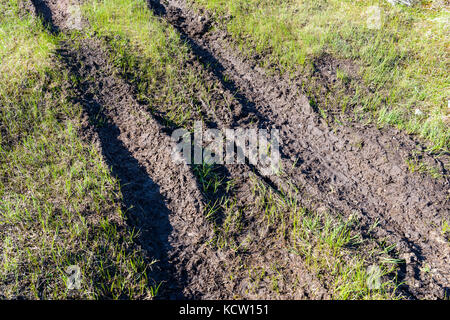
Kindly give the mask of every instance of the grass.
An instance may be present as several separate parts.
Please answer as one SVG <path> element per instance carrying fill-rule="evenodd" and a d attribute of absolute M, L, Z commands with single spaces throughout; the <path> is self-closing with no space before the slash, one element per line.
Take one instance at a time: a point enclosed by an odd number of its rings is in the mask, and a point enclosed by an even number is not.
<path fill-rule="evenodd" d="M 54 65 L 54 52 L 61 37 L 52 35 L 43 27 L 42 22 L 22 12 L 18 0 L 9 0 L 0 2 L 0 177 L 0 288 L 2 298 L 53 299 L 110 299 L 151 297 L 148 287 L 147 272 L 151 264 L 146 262 L 143 254 L 135 244 L 136 233 L 127 226 L 125 216 L 121 209 L 122 198 L 119 186 L 95 148 L 80 139 L 82 109 L 68 101 L 70 93 L 65 85 L 68 81 L 67 74 Z M 67 285 L 69 280 L 68 267 L 77 264 L 81 273 L 81 289 L 69 290 Z"/>
<path fill-rule="evenodd" d="M 344 300 L 351 299 L 397 299 L 401 297 L 396 293 L 397 284 L 394 276 L 397 264 L 401 262 L 386 256 L 392 249 L 384 250 L 378 245 L 374 245 L 373 241 L 363 240 L 357 229 L 357 219 L 353 217 L 343 218 L 326 211 L 314 212 L 301 207 L 298 194 L 289 194 L 285 193 L 277 194 L 261 183 L 254 181 L 253 192 L 257 200 L 256 207 L 258 212 L 263 212 L 264 225 L 274 227 L 279 237 L 288 241 L 290 251 L 300 256 L 309 269 L 324 285 L 332 299 Z M 379 269 L 379 287 L 369 287 L 372 275 L 369 268 L 371 262 Z"/>
<path fill-rule="evenodd" d="M 406 160 L 406 162 L 411 173 L 417 172 L 429 174 L 432 177 L 436 179 L 442 178 L 445 176 L 444 175 L 440 173 L 439 169 L 438 169 L 419 160 L 415 157 L 413 156 Z"/>
<path fill-rule="evenodd" d="M 269 70 L 301 74 L 304 79 L 305 92 L 313 99 L 318 99 L 322 108 L 347 113 L 352 111 L 357 119 L 367 119 L 381 126 L 388 124 L 421 136 L 430 142 L 429 149 L 440 152 L 449 150 L 449 77 L 447 71 L 449 67 L 448 6 L 440 7 L 437 1 L 424 1 L 416 7 L 392 6 L 386 1 L 370 0 L 366 1 L 334 0 L 259 0 L 255 1 L 237 0 L 191 0 L 198 7 L 204 7 L 213 12 L 216 19 L 231 35 L 237 48 L 247 55 L 259 54 L 261 65 Z M 337 82 L 328 84 L 328 95 L 324 98 L 323 85 L 317 75 L 317 65 L 327 58 L 357 67 L 355 72 L 336 71 Z M 381 25 L 379 29 L 371 28 L 370 19 L 373 5 L 380 9 Z"/>
<path fill-rule="evenodd" d="M 446 236 L 447 241 L 449 241 L 450 243 L 450 224 L 449 220 L 444 219 L 441 224 L 441 233 L 445 238 Z"/>

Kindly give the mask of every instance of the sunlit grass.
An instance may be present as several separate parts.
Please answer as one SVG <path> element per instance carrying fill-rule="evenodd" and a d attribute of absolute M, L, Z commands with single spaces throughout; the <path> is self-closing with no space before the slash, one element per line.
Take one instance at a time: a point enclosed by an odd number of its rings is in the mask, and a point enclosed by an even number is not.
<path fill-rule="evenodd" d="M 256 1 L 236 0 L 191 0 L 197 4 L 203 6 L 220 16 L 230 16 L 224 26 L 233 37 L 238 48 L 247 54 L 257 53 L 262 56 L 261 64 L 270 70 L 277 69 L 286 72 L 300 71 L 307 78 L 314 78 L 312 64 L 326 53 L 337 59 L 351 59 L 359 69 L 359 79 L 352 79 L 353 93 L 342 92 L 343 85 L 331 88 L 334 99 L 325 107 L 335 109 L 348 108 L 348 101 L 355 112 L 370 117 L 381 125 L 387 124 L 394 125 L 408 132 L 418 134 L 431 142 L 433 150 L 448 150 L 450 137 L 448 100 L 449 96 L 449 15 L 448 8 L 433 7 L 433 0 L 426 5 L 411 8 L 404 6 L 392 6 L 387 1 L 297 0 L 260 0 Z M 371 5 L 380 8 L 381 25 L 379 29 L 371 28 L 368 22 Z M 304 84 L 309 91 L 319 91 L 314 81 Z M 423 117 L 415 117 L 416 108 L 423 112 Z"/>
<path fill-rule="evenodd" d="M 257 200 L 256 205 L 259 211 L 263 212 L 263 225 L 270 226 L 276 229 L 278 236 L 289 241 L 290 251 L 300 256 L 308 268 L 323 284 L 332 299 L 346 300 L 351 299 L 396 299 L 401 298 L 396 291 L 398 285 L 394 276 L 398 261 L 394 261 L 389 258 L 390 263 L 382 259 L 383 249 L 376 246 L 367 251 L 366 243 L 357 229 L 358 220 L 354 217 L 345 218 L 334 215 L 327 211 L 315 212 L 306 209 L 299 204 L 299 195 L 295 193 L 285 193 L 277 194 L 261 183 L 254 181 L 253 192 Z M 375 263 L 379 269 L 379 285 L 375 288 L 369 286 L 371 274 L 368 268 Z"/>
<path fill-rule="evenodd" d="M 9 0 L 0 2 L 0 177 L 0 290 L 2 298 L 53 299 L 80 298 L 86 299 L 125 298 L 149 297 L 147 273 L 150 266 L 143 258 L 143 254 L 135 244 L 136 235 L 125 223 L 126 218 L 121 209 L 121 196 L 118 183 L 113 177 L 94 146 L 89 145 L 80 138 L 82 109 L 69 102 L 68 75 L 55 65 L 54 53 L 60 39 L 48 32 L 39 20 L 28 15 L 20 10 L 19 1 Z M 67 266 L 78 265 L 81 272 L 81 289 L 68 290 Z"/>

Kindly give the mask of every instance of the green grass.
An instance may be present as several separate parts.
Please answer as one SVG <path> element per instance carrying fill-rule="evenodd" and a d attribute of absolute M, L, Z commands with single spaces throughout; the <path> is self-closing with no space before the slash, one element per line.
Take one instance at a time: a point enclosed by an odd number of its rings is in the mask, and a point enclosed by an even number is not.
<path fill-rule="evenodd" d="M 290 251 L 300 256 L 308 268 L 323 284 L 332 299 L 344 300 L 353 299 L 397 299 L 401 297 L 396 293 L 397 286 L 395 274 L 397 264 L 402 262 L 391 258 L 386 254 L 393 249 L 385 250 L 373 240 L 363 240 L 357 228 L 358 220 L 354 217 L 343 218 L 324 210 L 315 213 L 300 206 L 298 194 L 286 193 L 277 194 L 261 183 L 254 181 L 253 192 L 256 199 L 256 207 L 258 212 L 263 212 L 264 225 L 273 227 L 279 237 L 286 240 L 290 247 Z M 369 287 L 371 273 L 367 270 L 371 264 L 379 267 L 380 283 L 379 289 Z"/>
<path fill-rule="evenodd" d="M 412 173 L 416 172 L 429 174 L 432 178 L 439 179 L 444 177 L 444 175 L 440 173 L 439 169 L 427 164 L 422 161 L 419 160 L 415 157 L 413 156 L 406 160 L 408 167 L 408 168 Z"/>
<path fill-rule="evenodd" d="M 445 219 L 444 218 L 441 224 L 441 230 L 440 230 L 442 235 L 446 238 L 449 243 L 450 243 L 450 224 L 449 220 Z"/>
<path fill-rule="evenodd" d="M 70 93 L 65 85 L 68 81 L 66 73 L 54 65 L 54 51 L 58 45 L 59 38 L 48 33 L 40 21 L 21 12 L 18 0 L 9 0 L 0 2 L 0 177 L 0 291 L 3 298 L 52 299 L 81 298 L 85 299 L 126 298 L 141 298 L 149 297 L 147 273 L 150 265 L 145 262 L 143 254 L 133 241 L 136 235 L 127 225 L 125 216 L 121 209 L 121 195 L 119 186 L 95 148 L 80 139 L 82 109 L 68 102 Z M 81 290 L 67 290 L 68 279 L 67 266 L 78 265 L 81 272 Z"/>
<path fill-rule="evenodd" d="M 386 1 L 314 0 L 259 0 L 255 1 L 239 0 L 191 0 L 197 5 L 209 9 L 232 36 L 236 47 L 246 54 L 260 54 L 260 64 L 269 70 L 277 69 L 290 73 L 299 72 L 306 80 L 304 84 L 306 93 L 312 98 L 317 98 L 325 109 L 337 111 L 354 111 L 356 119 L 365 118 L 382 125 L 391 124 L 410 133 L 417 134 L 431 142 L 430 149 L 437 151 L 448 151 L 450 134 L 448 101 L 450 97 L 449 92 L 448 20 L 450 15 L 444 8 L 435 8 L 433 0 L 412 8 L 401 6 L 392 6 Z M 322 87 L 312 65 L 327 55 L 339 61 L 351 61 L 359 70 L 356 75 L 345 74 L 341 69 L 337 73 L 337 82 L 329 86 L 330 92 L 327 97 L 323 97 Z M 381 29 L 372 29 L 367 26 L 368 8 L 375 5 L 381 7 Z M 415 109 L 420 110 L 424 115 L 416 116 Z"/>

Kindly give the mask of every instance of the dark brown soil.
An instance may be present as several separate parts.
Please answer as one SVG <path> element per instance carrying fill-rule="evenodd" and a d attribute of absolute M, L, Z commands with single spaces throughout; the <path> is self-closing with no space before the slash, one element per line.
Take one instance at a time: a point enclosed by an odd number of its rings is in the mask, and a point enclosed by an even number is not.
<path fill-rule="evenodd" d="M 230 112 L 218 110 L 212 120 L 218 128 L 245 128 L 256 125 L 263 128 L 276 128 L 280 130 L 282 161 L 285 174 L 262 179 L 276 189 L 289 188 L 288 182 L 293 182 L 302 192 L 302 204 L 313 209 L 324 207 L 346 215 L 357 214 L 366 230 L 376 221 L 375 237 L 380 240 L 387 238 L 397 244 L 397 251 L 406 262 L 401 278 L 405 295 L 415 298 L 443 298 L 450 288 L 450 246 L 438 230 L 443 218 L 449 218 L 449 178 L 436 179 L 409 171 L 406 162 L 414 150 L 423 149 L 413 138 L 391 128 L 380 129 L 352 122 L 344 126 L 330 125 L 319 116 L 302 92 L 301 84 L 281 76 L 269 75 L 257 66 L 257 62 L 237 56 L 230 49 L 230 37 L 223 31 L 208 32 L 210 21 L 207 15 L 200 17 L 178 0 L 168 3 L 149 1 L 150 8 L 175 26 L 190 46 L 193 54 L 202 62 L 195 67 L 206 70 L 207 81 L 218 83 L 224 91 L 236 98 Z M 150 258 L 159 260 L 151 274 L 155 282 L 165 281 L 160 297 L 165 298 L 272 298 L 268 283 L 252 295 L 246 293 L 243 273 L 232 281 L 227 278 L 231 270 L 242 262 L 240 257 L 229 251 L 214 250 L 204 243 L 213 235 L 212 225 L 203 217 L 203 210 L 210 197 L 202 192 L 190 166 L 174 164 L 171 155 L 174 144 L 167 129 L 147 112 L 146 106 L 139 104 L 133 94 L 134 88 L 123 80 L 109 61 L 101 42 L 85 40 L 78 47 L 65 42 L 58 53 L 65 68 L 82 80 L 76 87 L 75 101 L 82 104 L 86 112 L 86 133 L 99 147 L 114 174 L 121 182 L 125 208 L 129 208 L 130 221 L 142 231 L 140 242 Z M 299 258 L 287 254 L 276 240 L 262 236 L 260 243 L 251 248 L 246 262 L 263 266 L 278 260 L 287 274 L 279 298 L 327 298 L 326 290 L 307 272 Z M 253 201 L 247 186 L 250 172 L 259 173 L 256 167 L 225 165 L 222 169 L 228 177 L 240 181 L 235 191 L 243 206 Z M 55 31 L 62 30 L 65 17 L 56 1 L 33 0 L 35 7 Z M 309 285 L 292 291 L 289 284 L 298 279 Z M 439 167 L 446 173 L 442 163 L 430 156 L 424 155 L 426 161 Z M 432 272 L 425 273 L 420 270 L 428 264 Z"/>
<path fill-rule="evenodd" d="M 83 105 L 87 113 L 88 118 L 85 132 L 90 133 L 89 140 L 96 141 L 114 175 L 120 180 L 126 208 L 128 208 L 134 226 L 138 227 L 142 233 L 140 242 L 150 258 L 157 260 L 156 269 L 150 275 L 155 284 L 165 281 L 158 298 L 232 298 L 236 296 L 253 297 L 245 294 L 248 285 L 236 278 L 232 281 L 227 280 L 228 275 L 236 268 L 242 259 L 229 250 L 213 251 L 206 243 L 212 236 L 212 227 L 203 217 L 204 204 L 215 199 L 205 199 L 198 189 L 195 179 L 187 166 L 178 167 L 171 157 L 174 144 L 166 133 L 167 129 L 158 124 L 133 97 L 131 87 L 118 77 L 113 67 L 107 62 L 108 58 L 99 42 L 85 41 L 79 46 L 63 45 L 59 53 L 70 72 L 82 79 L 91 79 L 76 85 L 77 94 L 75 100 Z M 311 290 L 302 289 L 292 293 L 289 284 L 299 279 L 304 283 L 315 284 L 315 296 L 325 295 L 324 289 L 320 294 L 318 282 L 306 272 L 300 260 L 283 252 L 276 240 L 259 242 L 248 249 L 251 255 L 252 264 L 267 265 L 276 258 L 282 269 L 284 264 L 290 273 L 286 275 L 285 282 L 280 283 L 281 289 L 280 297 L 289 298 L 304 298 L 312 295 Z M 244 165 L 223 167 L 230 179 L 238 179 L 240 187 L 236 189 L 242 203 L 249 203 L 251 195 L 248 189 L 250 169 Z M 271 299 L 268 284 L 260 286 L 259 292 L 253 296 Z"/>
<path fill-rule="evenodd" d="M 68 8 L 72 1 L 70 0 L 52 0 L 48 1 L 38 0 L 31 0 L 33 7 L 31 10 L 40 15 L 48 25 L 51 31 L 56 32 L 60 30 L 66 29 L 66 21 L 68 17 Z"/>

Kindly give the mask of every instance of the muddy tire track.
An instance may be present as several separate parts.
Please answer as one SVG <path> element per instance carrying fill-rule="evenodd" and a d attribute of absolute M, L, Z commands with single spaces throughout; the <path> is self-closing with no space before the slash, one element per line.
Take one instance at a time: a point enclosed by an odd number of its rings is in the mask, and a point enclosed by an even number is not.
<path fill-rule="evenodd" d="M 380 220 L 377 238 L 388 236 L 399 244 L 398 249 L 408 262 L 404 278 L 408 284 L 407 291 L 417 297 L 442 297 L 448 287 L 448 246 L 430 223 L 438 224 L 443 216 L 448 216 L 448 181 L 436 181 L 426 177 L 410 174 L 405 166 L 405 159 L 418 144 L 408 137 L 391 129 L 380 130 L 355 124 L 351 127 L 329 127 L 314 111 L 301 93 L 301 88 L 280 77 L 269 77 L 251 61 L 242 59 L 230 53 L 227 35 L 223 32 L 207 33 L 208 19 L 200 18 L 177 2 L 175 6 L 166 5 L 151 6 L 156 12 L 164 16 L 181 32 L 196 55 L 205 63 L 210 63 L 209 74 L 239 101 L 230 115 L 219 112 L 215 119 L 220 127 L 248 127 L 252 119 L 261 127 L 276 127 L 281 129 L 283 164 L 287 177 L 303 189 L 303 196 L 312 198 L 311 203 L 325 203 L 328 208 L 350 214 L 357 213 L 367 227 L 376 219 Z M 88 41 L 76 48 L 67 43 L 60 52 L 68 69 L 83 79 L 96 79 L 81 82 L 78 96 L 92 123 L 104 119 L 103 125 L 95 130 L 103 153 L 114 173 L 122 183 L 126 207 L 135 206 L 131 211 L 144 234 L 141 242 L 151 256 L 160 260 L 159 270 L 152 275 L 158 280 L 173 284 L 161 296 L 168 298 L 194 297 L 215 298 L 232 297 L 233 292 L 245 290 L 226 286 L 226 274 L 234 264 L 232 254 L 211 251 L 204 243 L 211 235 L 210 226 L 202 219 L 203 197 L 189 168 L 174 166 L 170 157 L 174 143 L 163 126 L 152 118 L 132 96 L 133 88 L 116 75 L 100 42 Z M 36 1 L 44 5 L 51 14 L 49 22 L 54 30 L 64 30 L 64 16 L 55 5 L 55 1 Z M 240 177 L 244 187 L 250 168 L 226 167 L 234 177 Z M 286 267 L 292 271 L 305 271 L 299 260 L 291 258 Z M 429 262 L 434 270 L 431 276 L 421 273 L 420 267 Z M 273 184 L 286 188 L 286 181 L 272 176 Z M 266 265 L 274 251 L 261 253 L 260 257 Z M 307 290 L 296 296 L 284 296 L 288 298 L 310 297 Z M 314 281 L 306 272 L 302 279 Z M 222 80 L 225 74 L 232 82 Z M 160 239 L 155 241 L 153 234 L 158 234 Z M 261 291 L 256 297 L 266 296 Z M 228 270 L 223 269 L 226 262 Z"/>
<path fill-rule="evenodd" d="M 69 42 L 62 43 L 58 51 L 60 62 L 79 82 L 73 89 L 76 93 L 73 102 L 81 104 L 86 113 L 86 137 L 98 145 L 100 150 L 113 173 L 120 181 L 124 198 L 124 205 L 133 224 L 140 232 L 139 242 L 147 254 L 150 261 L 157 260 L 150 271 L 151 285 L 156 287 L 162 282 L 157 298 L 169 299 L 194 298 L 196 291 L 188 289 L 194 283 L 206 283 L 215 282 L 217 275 L 221 273 L 220 263 L 221 259 L 205 245 L 206 240 L 211 237 L 211 227 L 203 217 L 204 204 L 203 197 L 197 186 L 196 180 L 187 164 L 174 162 L 171 156 L 176 144 L 160 125 L 145 112 L 145 106 L 141 106 L 133 97 L 131 87 L 118 77 L 114 68 L 109 62 L 109 56 L 103 49 L 100 41 L 92 40 L 83 40 L 76 44 Z M 64 29 L 64 15 L 59 12 L 65 8 L 60 3 L 56 7 L 56 2 L 34 1 L 36 12 L 44 17 L 53 32 Z M 48 13 L 61 19 L 48 19 Z M 211 285 L 210 290 L 218 289 Z M 194 269 L 199 272 L 187 272 Z"/>
<path fill-rule="evenodd" d="M 193 298 L 185 290 L 191 280 L 184 267 L 194 261 L 207 261 L 204 255 L 211 256 L 202 245 L 211 235 L 211 230 L 202 215 L 204 207 L 203 197 L 198 189 L 195 178 L 186 164 L 177 164 L 171 159 L 175 144 L 158 123 L 148 115 L 134 99 L 129 86 L 114 75 L 114 70 L 107 62 L 109 57 L 102 49 L 100 42 L 84 40 L 75 50 L 73 44 L 65 43 L 58 52 L 71 73 L 80 77 L 81 83 L 75 88 L 78 92 L 75 101 L 81 103 L 88 114 L 89 122 L 94 124 L 102 154 L 121 184 L 126 207 L 132 220 L 141 233 L 140 243 L 151 260 L 158 260 L 150 275 L 156 286 L 163 281 L 159 298 Z M 212 268 L 203 274 L 213 277 L 215 273 Z"/>
<path fill-rule="evenodd" d="M 257 66 L 256 62 L 238 56 L 230 51 L 230 37 L 223 31 L 208 32 L 209 20 L 207 14 L 200 16 L 186 6 L 183 0 L 167 1 L 148 1 L 155 13 L 167 19 L 181 34 L 193 51 L 204 64 L 210 66 L 208 70 L 241 104 L 233 110 L 231 124 L 235 127 L 248 128 L 249 118 L 256 119 L 258 126 L 268 128 L 275 127 L 281 130 L 283 166 L 287 177 L 293 180 L 303 191 L 306 196 L 346 215 L 357 214 L 367 228 L 376 221 L 380 222 L 375 234 L 379 240 L 387 237 L 398 245 L 397 249 L 406 262 L 403 277 L 407 284 L 405 289 L 415 298 L 443 298 L 450 288 L 450 246 L 439 232 L 439 226 L 444 218 L 449 218 L 449 177 L 437 180 L 427 176 L 409 172 L 406 161 L 414 150 L 423 148 L 409 136 L 391 128 L 379 129 L 371 125 L 352 123 L 342 126 L 330 126 L 315 112 L 302 92 L 301 84 L 290 81 L 284 77 L 269 75 Z M 441 161 L 425 155 L 425 160 L 439 167 L 446 173 Z M 424 274 L 420 269 L 429 264 L 433 272 Z M 276 185 L 283 185 L 283 181 L 273 178 Z"/>

